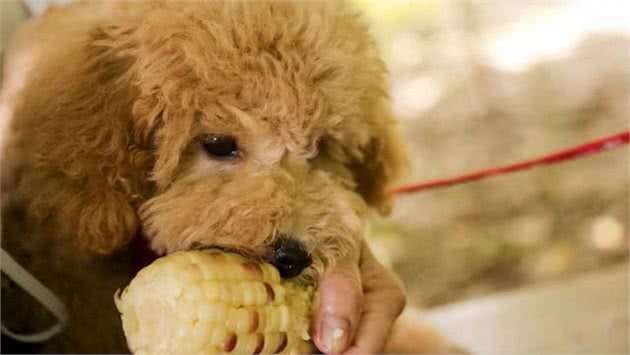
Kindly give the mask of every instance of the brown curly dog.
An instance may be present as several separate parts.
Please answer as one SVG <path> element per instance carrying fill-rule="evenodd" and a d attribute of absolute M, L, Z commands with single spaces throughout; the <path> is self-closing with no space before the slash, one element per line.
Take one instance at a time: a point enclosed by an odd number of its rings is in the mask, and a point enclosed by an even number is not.
<path fill-rule="evenodd" d="M 342 258 L 356 260 L 370 207 L 386 214 L 392 205 L 386 189 L 407 165 L 401 141 L 390 107 L 385 67 L 367 30 L 355 12 L 339 1 L 290 2 L 234 1 L 89 1 L 62 8 L 54 8 L 24 25 L 7 58 L 2 96 L 4 113 L 9 116 L 2 159 L 3 247 L 64 300 L 72 316 L 67 330 L 44 346 L 43 352 L 127 352 L 121 327 L 112 299 L 115 290 L 125 285 L 133 275 L 126 246 L 140 230 L 156 253 L 211 246 L 236 251 L 277 264 L 284 277 L 300 275 L 306 282 L 314 282 L 323 270 Z M 25 331 L 44 328 L 50 317 L 29 298 L 6 282 L 3 288 L 3 322 L 13 329 Z"/>

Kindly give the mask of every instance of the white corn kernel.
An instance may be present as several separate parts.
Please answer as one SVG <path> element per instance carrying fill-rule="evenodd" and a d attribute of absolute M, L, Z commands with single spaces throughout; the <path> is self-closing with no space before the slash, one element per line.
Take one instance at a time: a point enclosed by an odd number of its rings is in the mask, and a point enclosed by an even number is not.
<path fill-rule="evenodd" d="M 308 333 L 312 288 L 281 280 L 278 271 L 269 264 L 258 263 L 235 254 L 201 251 L 175 252 L 159 259 L 138 273 L 127 288 L 115 296 L 116 305 L 121 314 L 123 327 L 131 351 L 135 354 L 156 354 L 179 353 L 196 354 L 239 353 L 292 353 L 309 352 L 313 350 Z"/>

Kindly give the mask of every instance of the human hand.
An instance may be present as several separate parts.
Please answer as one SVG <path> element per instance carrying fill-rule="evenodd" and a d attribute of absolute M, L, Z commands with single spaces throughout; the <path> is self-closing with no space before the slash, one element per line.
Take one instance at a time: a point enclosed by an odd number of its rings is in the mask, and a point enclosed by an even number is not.
<path fill-rule="evenodd" d="M 382 352 L 395 320 L 403 310 L 405 303 L 405 293 L 401 282 L 396 275 L 378 262 L 364 241 L 363 241 L 359 263 L 341 263 L 326 271 L 321 278 L 315 304 L 316 310 L 313 326 L 313 339 L 316 346 L 326 354 L 373 354 Z"/>

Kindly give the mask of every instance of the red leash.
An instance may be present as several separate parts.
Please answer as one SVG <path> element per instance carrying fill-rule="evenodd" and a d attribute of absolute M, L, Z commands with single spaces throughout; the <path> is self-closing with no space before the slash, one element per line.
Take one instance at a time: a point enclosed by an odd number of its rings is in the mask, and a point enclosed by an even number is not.
<path fill-rule="evenodd" d="M 548 155 L 524 161 L 509 165 L 482 170 L 446 179 L 439 179 L 399 186 L 391 191 L 395 194 L 406 194 L 436 188 L 441 188 L 466 182 L 483 179 L 487 177 L 500 175 L 528 169 L 537 166 L 552 164 L 598 153 L 628 144 L 630 140 L 630 131 L 625 131 L 620 133 Z"/>

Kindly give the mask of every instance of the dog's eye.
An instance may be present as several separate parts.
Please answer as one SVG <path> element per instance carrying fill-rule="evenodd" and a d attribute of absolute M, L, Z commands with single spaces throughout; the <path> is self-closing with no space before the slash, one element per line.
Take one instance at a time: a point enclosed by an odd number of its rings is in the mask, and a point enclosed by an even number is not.
<path fill-rule="evenodd" d="M 227 135 L 210 135 L 203 138 L 202 144 L 204 149 L 211 157 L 218 158 L 234 158 L 238 157 L 240 152 L 235 138 L 231 136 Z"/>

